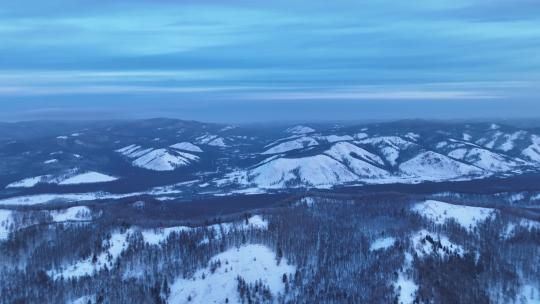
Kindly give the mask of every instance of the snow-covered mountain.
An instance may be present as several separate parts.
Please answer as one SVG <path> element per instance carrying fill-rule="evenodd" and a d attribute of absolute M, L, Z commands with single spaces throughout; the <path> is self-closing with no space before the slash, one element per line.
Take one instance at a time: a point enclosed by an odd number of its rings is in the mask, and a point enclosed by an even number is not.
<path fill-rule="evenodd" d="M 434 182 L 504 177 L 540 173 L 540 133 L 535 129 L 523 129 L 501 124 L 485 123 L 459 124 L 411 121 L 345 126 L 314 124 L 305 125 L 229 126 L 163 119 L 141 121 L 103 123 L 93 128 L 89 126 L 83 129 L 70 128 L 64 131 L 27 139 L 0 139 L 0 182 L 5 196 L 47 193 L 77 184 L 80 194 L 89 189 L 94 193 L 103 189 L 113 194 L 120 185 L 123 192 L 148 193 L 155 186 L 171 187 L 178 193 L 223 195 L 233 193 L 246 193 L 303 188 L 327 188 L 351 185 Z M 193 181 L 190 185 L 177 186 L 186 181 Z"/>

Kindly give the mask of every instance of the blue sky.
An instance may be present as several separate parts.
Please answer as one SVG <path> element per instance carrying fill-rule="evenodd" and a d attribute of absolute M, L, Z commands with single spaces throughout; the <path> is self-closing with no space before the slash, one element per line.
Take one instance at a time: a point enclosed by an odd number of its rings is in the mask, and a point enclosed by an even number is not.
<path fill-rule="evenodd" d="M 196 1 L 150 0 L 115 1 L 65 0 L 19 0 L 3 2 L 0 12 L 0 120 L 171 117 L 222 122 L 246 122 L 292 120 L 349 120 L 415 118 L 478 118 L 487 117 L 510 118 L 536 116 L 540 111 L 538 99 L 540 74 L 540 4 L 535 0 L 424 0 L 394 1 L 384 0 L 288 1 L 200 0 Z"/>

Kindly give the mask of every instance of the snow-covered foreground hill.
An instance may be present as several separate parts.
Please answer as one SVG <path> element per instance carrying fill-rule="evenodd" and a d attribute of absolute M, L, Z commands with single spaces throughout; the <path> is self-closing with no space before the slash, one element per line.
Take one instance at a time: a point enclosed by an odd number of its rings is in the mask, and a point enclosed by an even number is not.
<path fill-rule="evenodd" d="M 280 198 L 264 207 L 228 210 L 221 200 L 212 208 L 200 200 L 193 203 L 152 202 L 151 198 L 127 198 L 123 201 L 103 201 L 86 205 L 66 204 L 31 206 L 0 210 L 0 279 L 3 283 L 0 303 L 26 302 L 67 303 L 205 303 L 422 303 L 535 303 L 540 301 L 538 258 L 540 254 L 540 213 L 536 211 L 539 205 L 529 196 L 522 194 L 519 203 L 502 203 L 500 194 L 475 196 L 458 193 L 442 195 L 414 195 L 391 192 L 338 193 L 334 196 L 316 192 L 307 197 Z M 203 216 L 186 215 L 197 205 L 201 206 Z"/>
<path fill-rule="evenodd" d="M 230 249 L 211 258 L 208 266 L 195 272 L 191 278 L 180 278 L 171 285 L 171 294 L 168 300 L 170 304 L 193 303 L 201 304 L 212 303 L 243 303 L 247 301 L 242 296 L 244 291 L 239 290 L 239 283 L 250 285 L 260 284 L 260 289 L 254 299 L 250 298 L 252 302 L 276 300 L 283 294 L 285 287 L 283 276 L 289 277 L 295 273 L 295 267 L 287 263 L 286 259 L 278 260 L 275 253 L 264 245 L 250 244 Z"/>

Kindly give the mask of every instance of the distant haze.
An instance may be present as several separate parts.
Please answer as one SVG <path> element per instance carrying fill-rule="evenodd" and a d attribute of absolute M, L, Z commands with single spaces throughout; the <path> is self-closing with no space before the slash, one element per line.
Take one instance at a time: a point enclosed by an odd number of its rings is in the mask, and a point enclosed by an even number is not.
<path fill-rule="evenodd" d="M 537 0 L 444 0 L 438 1 L 416 0 L 406 1 L 372 0 L 229 1 L 205 0 L 196 1 L 140 0 L 99 1 L 65 0 L 21 0 L 4 2 L 0 9 L 0 121 L 47 119 L 121 119 L 167 117 L 217 122 L 380 120 L 412 118 L 437 119 L 508 118 L 537 117 L 540 112 L 539 94 L 540 90 L 540 13 Z"/>

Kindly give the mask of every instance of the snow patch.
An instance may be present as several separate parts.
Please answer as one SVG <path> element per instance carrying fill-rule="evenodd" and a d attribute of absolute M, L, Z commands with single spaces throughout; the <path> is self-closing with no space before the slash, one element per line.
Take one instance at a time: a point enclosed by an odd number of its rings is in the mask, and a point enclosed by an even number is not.
<path fill-rule="evenodd" d="M 526 219 L 521 219 L 519 222 L 515 223 L 510 223 L 506 225 L 504 230 L 502 234 L 502 238 L 507 239 L 512 237 L 516 234 L 516 230 L 521 229 L 522 229 L 526 230 L 530 232 L 534 230 L 536 230 L 540 231 L 540 222 L 530 220 Z"/>
<path fill-rule="evenodd" d="M 139 167 L 150 170 L 159 171 L 171 171 L 176 169 L 176 168 L 189 165 L 192 160 L 196 161 L 200 157 L 187 153 L 180 152 L 178 151 L 174 152 L 170 152 L 165 149 L 156 149 L 138 158 L 132 162 L 133 165 Z"/>
<path fill-rule="evenodd" d="M 310 127 L 299 125 L 296 126 L 292 127 L 287 129 L 286 132 L 292 134 L 306 134 L 314 132 L 316 130 Z"/>
<path fill-rule="evenodd" d="M 284 274 L 288 276 L 294 273 L 296 268 L 288 263 L 284 257 L 280 262 L 276 263 L 276 254 L 264 245 L 250 244 L 237 248 L 233 248 L 214 256 L 209 262 L 207 267 L 196 272 L 191 279 L 178 278 L 171 286 L 171 293 L 168 303 L 199 303 L 203 304 L 216 303 L 225 303 L 226 298 L 231 303 L 241 303 L 242 301 L 237 290 L 237 277 L 241 277 L 248 284 L 253 284 L 260 280 L 266 286 L 274 297 L 283 293 L 285 287 L 282 278 Z"/>
<path fill-rule="evenodd" d="M 425 230 L 420 230 L 412 235 L 410 239 L 412 248 L 418 257 L 422 258 L 429 255 L 436 255 L 443 258 L 451 254 L 455 254 L 463 256 L 464 250 L 462 246 L 452 243 L 447 237 L 443 235 L 433 234 Z"/>
<path fill-rule="evenodd" d="M 380 238 L 375 240 L 371 245 L 369 250 L 372 251 L 385 250 L 395 245 L 396 239 L 393 237 L 386 237 L 384 238 Z"/>
<path fill-rule="evenodd" d="M 320 144 L 316 140 L 311 137 L 301 137 L 296 139 L 288 141 L 278 144 L 263 152 L 261 154 L 265 155 L 270 154 L 276 154 L 290 151 L 300 149 L 307 147 L 314 146 Z"/>
<path fill-rule="evenodd" d="M 189 142 L 180 142 L 182 143 L 177 143 L 170 146 L 172 148 L 186 151 L 195 152 L 203 152 L 203 150 L 199 147 Z"/>
<path fill-rule="evenodd" d="M 449 220 L 454 220 L 465 229 L 471 231 L 476 227 L 495 215 L 496 213 L 495 209 L 489 208 L 456 205 L 434 200 L 428 200 L 424 202 L 416 204 L 411 210 L 415 212 L 439 225 L 443 225 Z"/>
<path fill-rule="evenodd" d="M 43 176 L 39 176 L 27 178 L 8 184 L 5 188 L 30 188 L 36 186 L 38 183 L 45 182 L 53 176 L 49 175 L 41 175 Z"/>
<path fill-rule="evenodd" d="M 50 214 L 52 217 L 54 222 L 77 221 L 87 221 L 92 219 L 92 212 L 88 207 L 84 206 L 76 206 L 69 208 L 65 209 L 56 211 L 51 211 Z"/>
<path fill-rule="evenodd" d="M 333 143 L 343 141 L 349 141 L 354 140 L 352 139 L 354 138 L 349 135 L 345 135 L 341 136 L 337 135 L 329 135 L 324 137 L 328 142 Z"/>
<path fill-rule="evenodd" d="M 85 184 L 96 183 L 109 182 L 117 180 L 118 178 L 97 172 L 91 171 L 89 172 L 81 173 L 68 178 L 63 180 L 58 183 L 60 185 L 64 185 Z"/>

